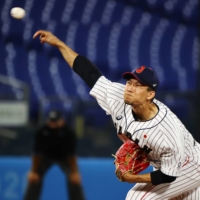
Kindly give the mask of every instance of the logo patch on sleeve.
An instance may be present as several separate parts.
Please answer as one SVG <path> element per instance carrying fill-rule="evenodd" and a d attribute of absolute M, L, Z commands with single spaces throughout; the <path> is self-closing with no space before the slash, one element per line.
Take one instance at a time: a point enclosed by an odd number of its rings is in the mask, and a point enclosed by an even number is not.
<path fill-rule="evenodd" d="M 122 115 L 120 115 L 116 117 L 116 120 L 121 120 L 122 119 Z"/>

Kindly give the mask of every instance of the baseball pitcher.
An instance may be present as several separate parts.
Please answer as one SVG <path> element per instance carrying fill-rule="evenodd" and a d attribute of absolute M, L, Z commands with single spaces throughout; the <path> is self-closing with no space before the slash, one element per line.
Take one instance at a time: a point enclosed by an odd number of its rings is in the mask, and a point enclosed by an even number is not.
<path fill-rule="evenodd" d="M 132 183 L 138 183 L 127 193 L 126 200 L 164 200 L 169 199 L 200 200 L 200 144 L 196 141 L 177 117 L 167 106 L 155 99 L 155 95 L 159 84 L 158 76 L 154 70 L 146 66 L 142 66 L 130 72 L 125 72 L 122 76 L 127 81 L 125 85 L 113 82 L 104 77 L 97 67 L 86 58 L 80 55 L 75 52 L 50 32 L 39 30 L 34 34 L 33 38 L 40 36 L 41 43 L 47 43 L 58 48 L 66 61 L 73 71 L 79 75 L 91 89 L 90 94 L 96 99 L 98 103 L 107 114 L 111 116 L 116 128 L 119 137 L 124 143 L 115 155 L 116 175 L 122 181 Z M 147 174 L 137 174 L 147 167 L 149 163 L 154 167 L 154 171 Z M 142 163 L 142 168 L 137 166 Z"/>

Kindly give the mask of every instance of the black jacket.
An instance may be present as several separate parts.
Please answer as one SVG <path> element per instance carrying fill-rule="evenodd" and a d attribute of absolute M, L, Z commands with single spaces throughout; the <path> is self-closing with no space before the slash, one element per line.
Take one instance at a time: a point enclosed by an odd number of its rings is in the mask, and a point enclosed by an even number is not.
<path fill-rule="evenodd" d="M 49 127 L 45 125 L 39 129 L 36 134 L 34 139 L 34 143 L 33 148 L 34 154 L 41 154 L 45 156 L 47 156 L 54 159 L 58 159 L 63 158 L 67 156 L 71 156 L 75 154 L 76 146 L 76 140 L 77 142 L 76 136 L 73 130 L 67 125 L 66 125 L 61 128 L 57 129 L 53 129 Z"/>

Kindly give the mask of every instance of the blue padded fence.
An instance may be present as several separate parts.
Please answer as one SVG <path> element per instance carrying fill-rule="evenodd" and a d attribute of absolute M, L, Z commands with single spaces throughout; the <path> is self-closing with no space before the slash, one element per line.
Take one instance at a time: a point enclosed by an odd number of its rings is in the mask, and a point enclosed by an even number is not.
<path fill-rule="evenodd" d="M 116 178 L 114 173 L 115 167 L 113 163 L 113 159 L 101 158 L 103 159 L 89 158 L 79 158 L 78 163 L 82 178 L 82 182 L 84 190 L 85 195 L 87 200 L 121 200 L 125 199 L 126 194 L 128 191 L 134 184 L 130 184 L 121 182 Z M 26 157 L 0 157 L 0 200 L 22 200 L 27 181 L 27 174 L 30 168 L 31 164 L 30 158 Z M 48 172 L 44 180 L 44 184 L 42 193 L 41 200 L 68 200 L 65 184 L 65 178 L 61 170 L 57 166 L 53 166 Z M 152 170 L 152 166 L 142 172 L 146 173 Z"/>

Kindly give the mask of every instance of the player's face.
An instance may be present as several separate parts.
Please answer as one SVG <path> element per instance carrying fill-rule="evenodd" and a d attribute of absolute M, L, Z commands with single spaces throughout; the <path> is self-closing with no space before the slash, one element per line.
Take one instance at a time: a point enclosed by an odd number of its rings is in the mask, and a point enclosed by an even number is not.
<path fill-rule="evenodd" d="M 65 122 L 63 119 L 61 119 L 59 120 L 54 122 L 52 121 L 47 122 L 47 125 L 52 129 L 56 129 L 60 128 L 64 126 Z"/>
<path fill-rule="evenodd" d="M 148 86 L 144 86 L 135 79 L 131 79 L 127 81 L 126 86 L 124 92 L 124 102 L 129 105 L 140 105 L 147 101 L 149 97 L 149 92 L 147 90 Z"/>

